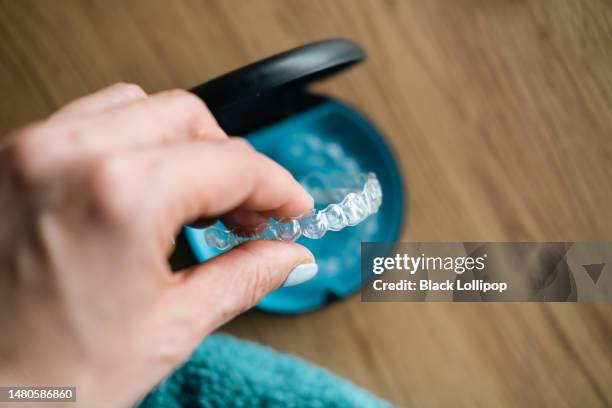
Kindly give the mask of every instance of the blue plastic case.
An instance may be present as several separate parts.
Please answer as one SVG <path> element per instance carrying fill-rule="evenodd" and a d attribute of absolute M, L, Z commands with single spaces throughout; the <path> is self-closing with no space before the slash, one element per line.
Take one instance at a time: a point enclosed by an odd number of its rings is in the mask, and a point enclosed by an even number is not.
<path fill-rule="evenodd" d="M 322 239 L 314 240 L 303 237 L 297 241 L 312 250 L 319 267 L 318 275 L 310 281 L 293 287 L 279 289 L 265 297 L 257 307 L 268 312 L 295 314 L 322 308 L 334 300 L 348 296 L 359 289 L 361 279 L 360 266 L 360 242 L 395 242 L 401 234 L 404 219 L 405 199 L 404 185 L 398 163 L 380 132 L 359 112 L 343 103 L 325 96 L 311 93 L 304 88 L 307 83 L 340 70 L 365 58 L 365 53 L 358 45 L 348 40 L 336 39 L 311 44 L 276 55 L 237 70 L 199 86 L 191 90 L 206 102 L 224 130 L 229 134 L 244 136 L 257 149 L 288 169 L 298 180 L 312 172 L 376 173 L 382 187 L 384 201 L 378 212 L 361 224 L 335 232 L 330 231 Z M 195 227 L 186 227 L 178 242 L 180 247 L 184 240 L 196 262 L 203 262 L 223 252 L 206 245 L 202 236 Z M 342 154 L 328 155 L 331 150 Z"/>

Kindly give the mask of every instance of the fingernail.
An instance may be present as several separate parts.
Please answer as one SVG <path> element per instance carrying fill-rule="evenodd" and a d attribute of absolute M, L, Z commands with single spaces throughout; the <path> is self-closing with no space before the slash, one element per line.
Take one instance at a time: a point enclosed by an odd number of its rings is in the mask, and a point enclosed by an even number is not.
<path fill-rule="evenodd" d="M 297 285 L 307 281 L 314 277 L 317 273 L 318 269 L 318 265 L 315 263 L 305 263 L 297 266 L 290 272 L 282 286 L 283 287 L 289 287 Z"/>

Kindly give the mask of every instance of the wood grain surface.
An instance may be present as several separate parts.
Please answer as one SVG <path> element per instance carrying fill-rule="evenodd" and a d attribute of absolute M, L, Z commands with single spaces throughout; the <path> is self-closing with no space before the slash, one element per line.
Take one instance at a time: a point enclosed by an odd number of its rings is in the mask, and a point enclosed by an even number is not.
<path fill-rule="evenodd" d="M 118 81 L 138 82 L 149 92 L 176 87 L 189 87 L 263 56 L 318 39 L 345 35 L 363 44 L 369 55 L 369 61 L 315 87 L 345 100 L 367 113 L 386 135 L 400 158 L 410 195 L 408 217 L 402 238 L 415 241 L 580 240 L 612 240 L 612 5 L 609 1 L 519 0 L 378 1 L 370 0 L 316 1 L 299 0 L 189 1 L 127 1 L 1 0 L 0 5 L 0 127 L 2 133 L 46 115 L 70 99 Z M 303 357 L 348 378 L 400 406 L 502 406 L 599 407 L 612 406 L 612 308 L 610 304 L 542 304 L 362 303 L 356 295 L 324 310 L 297 317 L 279 317 L 251 311 L 225 326 L 225 330 Z"/>

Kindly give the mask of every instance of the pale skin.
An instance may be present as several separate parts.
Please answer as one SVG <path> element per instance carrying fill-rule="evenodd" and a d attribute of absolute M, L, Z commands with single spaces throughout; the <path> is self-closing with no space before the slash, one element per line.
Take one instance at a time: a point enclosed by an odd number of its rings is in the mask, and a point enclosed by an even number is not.
<path fill-rule="evenodd" d="M 314 262 L 311 252 L 296 243 L 257 241 L 244 244 L 213 260 L 178 273 L 171 273 L 167 259 L 172 250 L 172 239 L 184 223 L 203 217 L 211 219 L 224 216 L 236 224 L 258 222 L 266 217 L 298 216 L 313 208 L 312 198 L 285 169 L 257 152 L 239 138 L 230 138 L 222 131 L 202 101 L 187 92 L 177 90 L 148 95 L 139 86 L 120 83 L 74 101 L 46 119 L 17 130 L 0 145 L 0 386 L 77 386 L 78 406 L 130 406 L 186 359 L 201 340 L 225 322 L 256 304 L 263 296 L 282 285 L 291 270 L 301 264 Z"/>

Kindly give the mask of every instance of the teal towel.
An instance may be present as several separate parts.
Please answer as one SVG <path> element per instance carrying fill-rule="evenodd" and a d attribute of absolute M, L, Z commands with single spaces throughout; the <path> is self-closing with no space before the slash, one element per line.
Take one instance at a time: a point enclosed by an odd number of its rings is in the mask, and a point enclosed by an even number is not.
<path fill-rule="evenodd" d="M 208 337 L 196 350 L 187 362 L 153 390 L 140 403 L 138 408 L 229 407 L 281 407 L 285 408 L 298 407 L 390 407 L 391 405 L 346 380 L 340 378 L 321 368 L 290 355 L 280 354 L 270 348 L 222 334 L 217 334 Z"/>

